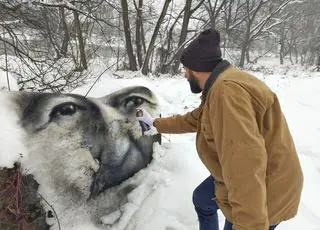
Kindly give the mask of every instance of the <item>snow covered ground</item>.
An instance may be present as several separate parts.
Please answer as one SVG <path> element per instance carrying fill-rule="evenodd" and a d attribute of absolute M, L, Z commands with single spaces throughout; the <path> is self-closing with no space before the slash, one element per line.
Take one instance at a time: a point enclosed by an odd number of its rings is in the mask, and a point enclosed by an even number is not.
<path fill-rule="evenodd" d="M 198 158 L 195 148 L 195 134 L 185 134 L 181 135 L 163 135 L 163 145 L 155 145 L 154 161 L 146 168 L 124 183 L 136 181 L 138 185 L 128 196 L 128 201 L 116 212 L 100 219 L 106 224 L 111 222 L 122 213 L 121 220 L 111 227 L 101 228 L 116 230 L 126 229 L 137 230 L 193 230 L 198 228 L 197 218 L 192 206 L 192 191 L 202 180 L 206 178 L 209 174 Z M 294 219 L 281 223 L 277 229 L 282 230 L 320 230 L 320 143 L 320 73 L 312 73 L 296 74 L 279 72 L 278 74 L 267 75 L 260 73 L 255 73 L 257 77 L 263 79 L 279 96 L 281 103 L 298 150 L 305 177 L 303 193 L 299 213 Z M 156 93 L 159 101 L 161 114 L 165 116 L 189 111 L 198 106 L 200 102 L 199 95 L 195 95 L 190 92 L 188 82 L 180 76 L 169 78 L 163 76 L 151 78 L 136 76 L 136 73 L 123 72 L 116 75 L 105 74 L 93 88 L 88 96 L 99 97 L 126 86 L 139 85 L 147 86 Z M 5 153 L 17 145 L 15 137 L 16 133 L 14 128 L 10 128 L 10 123 L 6 113 L 1 111 L 0 146 L 0 159 L 6 159 Z M 67 229 L 80 229 L 87 230 L 100 229 L 92 223 L 85 210 L 78 212 L 77 221 L 69 224 Z M 85 94 L 91 85 L 90 83 L 85 86 L 74 90 L 73 93 Z M 223 216 L 219 212 L 221 228 L 224 222 Z M 0 107 L 4 106 L 6 102 L 0 98 Z"/>

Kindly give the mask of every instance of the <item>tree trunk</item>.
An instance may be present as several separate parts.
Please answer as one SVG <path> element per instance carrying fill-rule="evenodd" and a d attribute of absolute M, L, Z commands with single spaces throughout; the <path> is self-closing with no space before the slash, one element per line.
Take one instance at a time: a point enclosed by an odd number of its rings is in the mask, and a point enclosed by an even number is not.
<path fill-rule="evenodd" d="M 239 67 L 242 68 L 244 67 L 245 60 L 245 56 L 246 48 L 245 49 L 246 44 L 244 42 L 241 49 L 241 54 L 239 63 Z"/>
<path fill-rule="evenodd" d="M 246 59 L 247 63 L 250 63 L 250 47 L 248 44 L 248 46 L 245 53 L 246 53 Z"/>
<path fill-rule="evenodd" d="M 126 45 L 126 49 L 129 60 L 129 69 L 133 71 L 136 71 L 137 69 L 137 65 L 136 60 L 134 55 L 133 50 L 131 39 L 130 25 L 129 21 L 128 10 L 128 5 L 127 0 L 121 0 L 122 14 L 123 20 L 123 24 L 125 37 Z"/>
<path fill-rule="evenodd" d="M 223 48 L 222 47 L 223 53 L 222 57 L 225 58 L 226 58 L 226 52 L 228 41 L 229 36 L 227 32 L 226 33 L 224 37 Z"/>
<path fill-rule="evenodd" d="M 226 53 L 230 37 L 230 32 L 231 32 L 230 28 L 232 16 L 233 12 L 232 12 L 234 0 L 232 0 L 228 2 L 228 6 L 226 3 L 225 6 L 224 12 L 225 16 L 225 33 L 223 45 L 223 58 L 226 58 Z"/>
<path fill-rule="evenodd" d="M 239 67 L 241 68 L 245 67 L 244 66 L 246 55 L 247 50 L 248 50 L 250 38 L 250 29 L 252 20 L 251 22 L 250 17 L 251 16 L 247 15 L 248 19 L 246 31 L 245 36 L 244 36 L 241 48 L 241 54 L 239 63 Z M 248 11 L 249 13 L 249 10 Z"/>
<path fill-rule="evenodd" d="M 311 64 L 311 66 L 315 64 L 316 56 L 316 50 L 311 46 L 309 46 L 309 56 L 308 61 L 307 61 L 310 66 Z"/>
<path fill-rule="evenodd" d="M 7 43 L 3 42 L 4 47 L 5 61 L 5 67 L 6 77 L 7 81 L 8 91 L 11 91 L 10 85 L 10 81 L 8 71 L 9 71 L 8 68 L 8 60 L 7 49 L 6 44 Z"/>
<path fill-rule="evenodd" d="M 239 65 L 240 68 L 243 68 L 245 63 L 246 54 L 249 44 L 249 42 L 250 30 L 248 26 L 246 33 L 243 43 L 242 42 L 241 53 Z"/>
<path fill-rule="evenodd" d="M 152 71 L 152 69 L 154 61 L 155 52 L 153 51 L 152 50 L 150 58 L 149 65 L 148 69 Z"/>
<path fill-rule="evenodd" d="M 120 60 L 120 42 L 118 42 L 117 45 L 117 50 L 116 54 L 117 58 L 116 64 L 117 62 L 116 66 L 116 70 L 119 70 L 120 68 L 120 64 L 119 66 Z M 121 26 L 121 18 L 119 14 L 118 21 L 118 28 L 122 27 Z M 118 31 L 118 37 L 120 38 L 122 35 L 122 33 L 120 29 Z"/>
<path fill-rule="evenodd" d="M 292 52 L 290 48 L 289 53 L 289 58 L 292 65 L 294 64 L 292 57 Z"/>
<path fill-rule="evenodd" d="M 87 69 L 88 68 L 87 63 L 85 52 L 84 42 L 82 34 L 81 27 L 80 23 L 79 16 L 78 12 L 75 10 L 73 10 L 74 19 L 76 31 L 77 32 L 77 36 L 79 44 L 80 60 L 80 67 Z"/>
<path fill-rule="evenodd" d="M 280 44 L 279 54 L 280 60 L 280 64 L 283 65 L 284 63 L 284 52 L 285 54 L 284 47 L 285 42 L 284 29 L 284 25 L 281 29 L 280 34 L 281 32 L 280 36 L 280 40 L 279 44 Z"/>
<path fill-rule="evenodd" d="M 141 41 L 143 49 L 143 54 L 146 54 L 147 51 L 145 39 L 143 23 L 142 22 L 141 29 Z"/>
<path fill-rule="evenodd" d="M 151 55 L 154 49 L 156 39 L 158 35 L 159 30 L 168 9 L 169 5 L 172 0 L 166 0 L 163 7 L 162 11 L 156 24 L 152 37 L 150 41 L 143 65 L 142 69 L 141 71 L 143 75 L 147 75 L 149 71 L 149 63 Z"/>
<path fill-rule="evenodd" d="M 139 67 L 142 67 L 143 62 L 142 51 L 142 41 L 143 37 L 141 36 L 142 28 L 142 14 L 143 0 L 139 0 L 139 3 L 136 10 L 137 10 L 136 21 L 136 46 L 138 61 Z"/>
<path fill-rule="evenodd" d="M 54 49 L 56 54 L 56 58 L 59 59 L 61 57 L 59 48 L 56 46 L 55 42 L 55 38 L 53 37 L 54 35 L 51 30 L 49 22 L 50 19 L 48 17 L 47 9 L 42 9 L 42 14 L 44 18 L 45 25 L 47 32 L 47 36 L 50 42 L 48 45 L 49 45 L 49 48 L 51 44 L 53 48 Z"/>
<path fill-rule="evenodd" d="M 180 59 L 183 50 L 181 46 L 182 46 L 186 39 L 188 31 L 188 27 L 189 21 L 191 14 L 191 8 L 192 0 L 186 0 L 183 22 L 181 30 L 180 37 L 178 45 L 179 49 L 178 53 L 176 55 L 176 59 L 173 66 L 172 71 L 173 74 L 176 74 L 178 71 L 180 63 Z"/>
<path fill-rule="evenodd" d="M 64 7 L 60 7 L 59 10 L 61 19 L 63 34 L 63 39 L 62 44 L 60 50 L 61 55 L 65 57 L 66 57 L 68 49 L 68 45 L 70 38 L 70 37 L 67 24 L 65 18 L 65 12 Z"/>
<path fill-rule="evenodd" d="M 169 63 L 167 62 L 170 55 L 170 52 L 172 48 L 173 38 L 173 32 L 175 28 L 176 25 L 185 9 L 183 8 L 178 15 L 168 31 L 166 41 L 165 41 L 163 46 L 159 48 L 159 57 L 160 55 L 159 62 L 158 71 L 163 74 L 165 74 L 169 73 L 172 62 Z"/>
<path fill-rule="evenodd" d="M 282 50 L 280 49 L 279 55 L 280 57 L 280 64 L 283 65 L 284 63 L 284 59 Z"/>
<path fill-rule="evenodd" d="M 299 62 L 298 57 L 298 51 L 296 45 L 294 47 L 295 63 L 296 64 L 300 63 Z"/>
<path fill-rule="evenodd" d="M 162 47 L 162 54 L 164 54 L 162 59 L 163 61 L 157 69 L 162 73 L 169 73 L 170 70 L 173 74 L 173 72 L 177 72 L 180 62 L 178 62 L 178 67 L 174 67 L 176 61 L 180 60 L 181 54 L 177 53 L 183 48 L 182 45 L 185 41 L 186 39 L 185 37 L 182 43 L 181 41 L 181 45 L 174 51 L 172 51 L 173 36 L 173 32 L 181 16 L 184 12 L 186 8 L 185 6 L 180 12 L 173 23 L 172 24 L 167 36 L 167 44 L 166 48 Z M 201 0 L 197 2 L 197 3 L 194 7 L 194 8 L 190 10 L 189 17 L 190 18 L 193 13 L 198 10 L 205 0 Z M 171 53 L 173 53 L 172 57 L 168 60 L 170 56 Z M 180 40 L 182 38 L 181 34 L 180 36 Z M 188 32 L 187 28 L 185 32 Z M 186 4 L 188 4 L 187 1 Z M 173 69 L 176 68 L 176 70 Z"/>

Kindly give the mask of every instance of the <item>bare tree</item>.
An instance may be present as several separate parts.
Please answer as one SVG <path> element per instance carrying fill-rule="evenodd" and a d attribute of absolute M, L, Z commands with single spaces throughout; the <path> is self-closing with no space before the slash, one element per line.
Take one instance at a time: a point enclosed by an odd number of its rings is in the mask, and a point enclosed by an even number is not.
<path fill-rule="evenodd" d="M 137 69 L 137 65 L 135 56 L 133 52 L 133 48 L 131 40 L 131 33 L 129 20 L 128 5 L 127 0 L 121 0 L 122 11 L 123 23 L 124 32 L 126 44 L 127 54 L 129 58 L 129 69 L 133 71 L 136 71 Z"/>
<path fill-rule="evenodd" d="M 184 9 L 184 14 L 181 31 L 179 40 L 178 45 L 178 47 L 181 47 L 185 41 L 187 36 L 188 30 L 189 20 L 192 13 L 191 8 L 191 6 L 192 0 L 186 0 L 185 6 Z M 182 53 L 182 49 L 179 49 L 178 53 L 176 55 L 176 60 L 172 68 L 172 73 L 177 73 L 180 63 L 179 59 L 180 59 Z"/>
<path fill-rule="evenodd" d="M 160 48 L 160 61 L 158 69 L 159 69 L 161 73 L 167 73 L 171 71 L 172 74 L 177 74 L 180 63 L 179 59 L 180 59 L 187 37 L 188 33 L 190 32 L 188 28 L 190 18 L 203 4 L 204 0 L 199 1 L 191 10 L 192 1 L 187 0 L 183 9 L 179 13 L 172 24 L 167 35 L 166 40 L 165 38 L 166 47 L 162 46 Z M 178 42 L 179 43 L 175 44 L 174 43 L 173 31 L 178 30 L 176 27 L 183 14 L 183 18 L 182 27 L 180 31 L 180 36 L 177 36 Z"/>
<path fill-rule="evenodd" d="M 68 89 L 69 85 L 76 86 L 83 83 L 88 74 L 86 69 L 90 69 L 90 60 L 97 57 L 104 58 L 107 63 L 115 58 L 118 64 L 116 69 L 125 69 L 136 70 L 140 68 L 142 73 L 146 75 L 151 71 L 158 73 L 170 73 L 175 74 L 179 72 L 180 58 L 184 46 L 196 36 L 200 30 L 210 27 L 220 31 L 223 54 L 242 67 L 247 63 L 254 62 L 266 53 L 271 52 L 279 56 L 281 64 L 289 59 L 291 63 L 298 63 L 317 66 L 320 53 L 320 21 L 318 0 L 201 0 L 197 1 L 185 0 L 183 4 L 170 0 L 163 1 L 162 12 L 158 15 L 158 1 L 128 0 L 111 0 L 107 1 L 97 0 L 79 1 L 63 0 L 59 1 L 51 0 L 44 1 L 38 0 L 1 0 L 0 5 L 0 55 L 7 54 L 7 64 L 0 60 L 0 68 L 5 69 L 17 75 L 21 89 L 59 91 Z"/>
<path fill-rule="evenodd" d="M 0 27 L 4 36 L 0 36 L 0 40 L 8 46 L 8 54 L 11 60 L 18 63 L 18 65 L 11 65 L 8 69 L 17 76 L 20 89 L 28 90 L 47 91 L 61 91 L 65 89 L 75 87 L 84 82 L 86 74 L 83 70 L 88 69 L 87 58 L 87 51 L 85 46 L 84 25 L 89 25 L 84 21 L 88 18 L 95 18 L 87 12 L 91 9 L 82 10 L 88 5 L 74 5 L 65 1 L 58 2 L 54 1 L 32 1 L 28 2 L 16 0 L 18 1 L 3 1 L 0 3 L 1 21 Z M 76 56 L 79 51 L 80 55 Z"/>
<path fill-rule="evenodd" d="M 136 40 L 135 38 L 136 44 L 137 55 L 138 59 L 139 67 L 142 67 L 143 63 L 143 50 L 144 38 L 143 21 L 142 10 L 143 4 L 143 0 L 138 0 L 138 5 L 137 5 L 135 0 L 133 1 L 134 3 L 137 14 L 136 12 Z"/>
<path fill-rule="evenodd" d="M 211 28 L 215 28 L 216 26 L 216 20 L 218 16 L 219 16 L 221 11 L 226 4 L 227 2 L 227 0 L 221 0 L 223 1 L 217 0 L 214 1 L 214 5 L 212 5 L 211 0 L 208 0 L 207 3 L 208 4 L 205 4 L 206 11 L 209 13 Z"/>
<path fill-rule="evenodd" d="M 320 27 L 319 25 L 320 21 L 319 14 L 320 8 L 319 4 L 316 4 L 317 1 L 309 0 L 311 1 L 298 1 L 294 2 L 284 9 L 284 10 L 279 16 L 280 24 L 273 31 L 277 38 L 279 42 L 280 46 L 279 53 L 280 59 L 280 63 L 284 63 L 284 59 L 288 54 L 290 60 L 292 64 L 300 62 L 302 65 L 305 64 L 314 65 L 317 61 L 318 53 L 320 45 Z M 293 55 L 296 58 L 293 61 Z"/>
<path fill-rule="evenodd" d="M 245 5 L 245 16 L 246 18 L 244 27 L 245 31 L 243 37 L 242 36 L 241 52 L 239 64 L 240 67 L 243 67 L 245 62 L 245 57 L 249 63 L 250 59 L 249 54 L 250 47 L 253 41 L 259 38 L 269 32 L 272 28 L 280 23 L 279 21 L 273 21 L 275 15 L 282 11 L 292 0 L 286 0 L 278 1 L 277 5 L 273 1 L 264 0 L 252 1 L 246 0 Z"/>
<path fill-rule="evenodd" d="M 221 13 L 222 14 L 221 19 L 222 28 L 224 28 L 224 36 L 222 36 L 223 44 L 223 51 L 224 49 L 223 55 L 226 55 L 227 48 L 228 46 L 232 47 L 237 46 L 238 40 L 238 33 L 237 29 L 246 19 L 246 18 L 243 13 L 243 8 L 245 4 L 246 3 L 241 0 L 231 0 L 226 4 L 225 4 Z"/>
<path fill-rule="evenodd" d="M 76 32 L 78 40 L 79 45 L 80 57 L 80 70 L 83 66 L 84 69 L 87 69 L 87 62 L 85 52 L 84 40 L 82 34 L 81 27 L 80 23 L 79 16 L 78 12 L 75 10 L 73 10 L 74 20 Z"/>
<path fill-rule="evenodd" d="M 142 68 L 141 73 L 146 76 L 149 71 L 149 63 L 151 55 L 155 47 L 155 42 L 158 35 L 158 33 L 160 29 L 160 27 L 163 21 L 167 11 L 170 3 L 173 0 L 166 0 L 162 9 L 162 11 L 159 17 L 152 35 L 147 51 L 144 62 Z"/>
<path fill-rule="evenodd" d="M 59 7 L 59 11 L 61 19 L 61 25 L 60 27 L 63 33 L 62 45 L 61 46 L 60 51 L 61 55 L 65 57 L 67 56 L 68 46 L 68 45 L 70 41 L 70 36 L 68 26 L 66 21 L 65 8 L 63 7 Z"/>

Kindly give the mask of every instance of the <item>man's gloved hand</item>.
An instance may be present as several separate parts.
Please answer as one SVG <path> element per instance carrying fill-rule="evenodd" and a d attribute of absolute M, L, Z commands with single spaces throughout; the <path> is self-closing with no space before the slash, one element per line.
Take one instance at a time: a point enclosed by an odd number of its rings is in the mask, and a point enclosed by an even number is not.
<path fill-rule="evenodd" d="M 141 108 L 140 108 L 138 110 L 137 108 L 137 112 L 136 115 L 138 120 L 143 122 L 151 127 L 152 127 L 154 122 L 155 118 L 153 118 L 145 109 Z"/>

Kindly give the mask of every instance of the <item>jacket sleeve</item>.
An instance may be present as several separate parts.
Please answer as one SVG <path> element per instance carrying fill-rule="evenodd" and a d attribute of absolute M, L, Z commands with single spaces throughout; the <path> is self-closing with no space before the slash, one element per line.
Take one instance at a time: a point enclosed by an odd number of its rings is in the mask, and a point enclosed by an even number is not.
<path fill-rule="evenodd" d="M 260 133 L 256 118 L 256 107 L 250 94 L 238 83 L 223 81 L 214 93 L 213 101 L 210 105 L 210 111 L 213 115 L 211 122 L 218 155 L 221 165 L 223 178 L 228 191 L 228 200 L 232 210 L 232 214 L 233 230 L 267 230 L 269 227 L 267 202 L 266 187 L 266 182 L 267 154 L 264 139 Z"/>
<path fill-rule="evenodd" d="M 175 115 L 170 117 L 164 118 L 156 118 L 154 122 L 154 125 L 159 133 L 168 133 L 177 134 L 182 133 L 195 132 L 197 131 L 197 127 L 199 112 L 200 108 L 199 108 L 194 109 L 194 110 L 183 115 Z"/>

